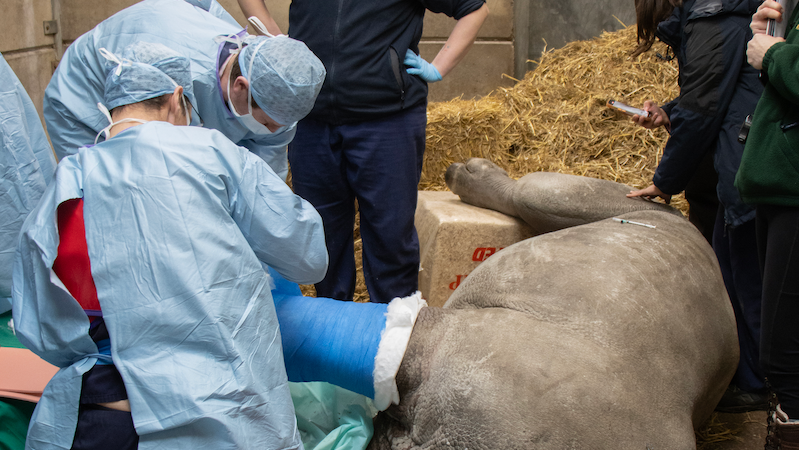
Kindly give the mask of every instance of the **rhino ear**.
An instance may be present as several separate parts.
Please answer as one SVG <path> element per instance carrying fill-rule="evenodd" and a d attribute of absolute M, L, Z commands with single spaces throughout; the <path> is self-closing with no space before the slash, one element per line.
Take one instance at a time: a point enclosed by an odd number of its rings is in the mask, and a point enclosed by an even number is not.
<path fill-rule="evenodd" d="M 415 322 L 420 310 L 428 305 L 421 296 L 421 292 L 417 291 L 414 295 L 402 298 L 396 298 L 389 303 L 386 315 L 386 325 L 381 334 L 379 347 L 375 358 L 374 379 L 374 389 L 375 393 L 374 404 L 377 409 L 381 411 L 386 409 L 392 404 L 399 404 L 400 399 L 396 383 L 396 376 L 408 345 Z"/>

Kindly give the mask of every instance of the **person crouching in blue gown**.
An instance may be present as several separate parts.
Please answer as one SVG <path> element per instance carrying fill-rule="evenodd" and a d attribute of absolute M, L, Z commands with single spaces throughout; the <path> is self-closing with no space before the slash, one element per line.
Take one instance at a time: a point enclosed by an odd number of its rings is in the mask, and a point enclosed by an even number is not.
<path fill-rule="evenodd" d="M 138 42 L 118 54 L 100 50 L 108 61 L 102 109 L 110 121 L 104 142 L 82 148 L 59 163 L 54 180 L 24 224 L 15 260 L 12 291 L 14 324 L 21 343 L 61 370 L 49 382 L 32 418 L 26 448 L 121 449 L 186 449 L 259 448 L 302 449 L 293 409 L 281 347 L 281 337 L 265 264 L 293 283 L 310 284 L 323 279 L 328 263 L 321 218 L 311 205 L 296 195 L 262 159 L 232 142 L 218 131 L 188 126 L 193 95 L 189 60 L 160 44 Z"/>

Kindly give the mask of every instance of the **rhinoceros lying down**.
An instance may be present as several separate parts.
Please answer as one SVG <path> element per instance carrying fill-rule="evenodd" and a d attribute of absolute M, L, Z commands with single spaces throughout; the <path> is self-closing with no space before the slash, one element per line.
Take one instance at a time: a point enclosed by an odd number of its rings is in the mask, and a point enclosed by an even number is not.
<path fill-rule="evenodd" d="M 454 293 L 443 308 L 422 308 L 396 378 L 401 401 L 376 417 L 372 450 L 451 449 L 695 449 L 694 430 L 709 416 L 735 371 L 738 355 L 735 321 L 713 251 L 690 223 L 665 205 L 623 197 L 630 187 L 606 181 L 556 174 L 530 174 L 516 182 L 487 160 L 471 160 L 465 165 L 454 164 L 447 172 L 448 186 L 466 202 L 518 216 L 543 234 L 510 246 L 483 262 Z M 617 217 L 655 227 L 611 220 Z"/>

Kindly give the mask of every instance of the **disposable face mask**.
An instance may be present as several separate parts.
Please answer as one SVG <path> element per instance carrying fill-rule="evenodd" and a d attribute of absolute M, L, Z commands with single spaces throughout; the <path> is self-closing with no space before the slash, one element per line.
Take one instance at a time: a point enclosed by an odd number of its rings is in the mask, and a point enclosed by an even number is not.
<path fill-rule="evenodd" d="M 236 116 L 240 123 L 244 126 L 255 135 L 264 136 L 273 134 L 266 126 L 255 119 L 252 114 L 252 96 L 251 89 L 248 87 L 248 113 L 243 115 L 238 113 L 233 104 L 231 98 L 232 91 L 231 88 L 231 80 L 232 76 L 229 76 L 227 84 L 228 100 L 228 106 L 232 113 Z M 248 71 L 251 74 L 254 56 L 250 61 Z M 256 48 L 255 53 L 257 54 L 258 49 Z M 259 47 L 264 44 L 262 42 Z"/>
<path fill-rule="evenodd" d="M 236 116 L 240 123 L 244 126 L 251 132 L 257 135 L 269 135 L 273 133 L 264 125 L 256 120 L 252 115 L 252 99 L 250 90 L 248 88 L 248 113 L 243 115 L 238 113 L 233 104 L 231 98 L 232 91 L 231 88 L 231 77 L 229 77 L 227 85 L 228 99 L 228 106 L 232 113 Z"/>

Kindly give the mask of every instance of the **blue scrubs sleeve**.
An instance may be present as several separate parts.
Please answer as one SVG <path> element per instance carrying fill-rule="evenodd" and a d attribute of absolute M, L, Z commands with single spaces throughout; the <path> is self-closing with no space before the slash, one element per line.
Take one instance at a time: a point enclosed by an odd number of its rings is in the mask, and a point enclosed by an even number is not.
<path fill-rule="evenodd" d="M 283 180 L 261 159 L 241 147 L 243 158 L 243 168 L 237 191 L 233 193 L 230 202 L 232 216 L 257 256 L 262 262 L 275 269 L 288 280 L 301 284 L 312 284 L 322 280 L 327 270 L 328 260 L 321 218 L 315 209 L 306 201 L 293 193 Z"/>

